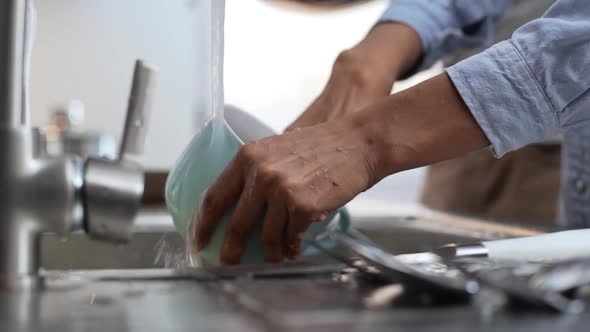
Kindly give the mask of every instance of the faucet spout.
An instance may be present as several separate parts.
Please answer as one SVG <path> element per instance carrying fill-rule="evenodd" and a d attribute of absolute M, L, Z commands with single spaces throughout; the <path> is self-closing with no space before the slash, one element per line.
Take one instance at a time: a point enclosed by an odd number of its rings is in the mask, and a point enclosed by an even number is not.
<path fill-rule="evenodd" d="M 26 14 L 27 0 L 0 0 L 0 45 L 3 45 L 0 49 L 0 127 L 7 128 L 16 128 L 26 125 L 23 121 L 27 118 L 24 112 L 24 96 L 25 50 Z"/>
<path fill-rule="evenodd" d="M 27 58 L 27 31 L 31 0 L 0 0 L 0 289 L 32 289 L 40 283 L 40 237 L 43 232 L 51 232 L 64 235 L 73 230 L 84 229 L 89 235 L 99 239 L 120 242 L 127 240 L 131 234 L 133 221 L 139 207 L 144 185 L 142 166 L 135 160 L 142 156 L 149 107 L 154 88 L 156 68 L 139 60 L 136 65 L 122 147 L 119 160 L 91 159 L 83 161 L 73 155 L 51 158 L 35 153 L 37 141 L 28 121 L 28 99 L 26 86 Z"/>

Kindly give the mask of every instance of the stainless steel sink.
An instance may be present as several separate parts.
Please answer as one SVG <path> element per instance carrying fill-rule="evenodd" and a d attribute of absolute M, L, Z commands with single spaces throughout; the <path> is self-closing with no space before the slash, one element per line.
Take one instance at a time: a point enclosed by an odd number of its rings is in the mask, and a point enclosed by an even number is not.
<path fill-rule="evenodd" d="M 64 239 L 52 234 L 44 234 L 42 238 L 42 265 L 44 269 L 51 270 L 122 269 L 135 269 L 173 267 L 174 261 L 184 251 L 183 240 L 177 232 L 161 232 L 155 231 L 135 233 L 132 240 L 126 244 L 116 246 L 90 239 L 83 233 L 75 233 Z"/>
<path fill-rule="evenodd" d="M 325 331 L 329 330 L 350 331 L 366 330 L 435 331 L 445 330 L 462 331 L 484 330 L 497 331 L 527 330 L 548 331 L 571 329 L 580 330 L 590 322 L 590 315 L 573 316 L 565 326 L 558 316 L 547 313 L 522 313 L 517 317 L 502 315 L 492 321 L 483 319 L 472 306 L 388 307 L 375 311 L 365 304 L 365 299 L 378 293 L 380 284 L 370 285 L 357 280 L 334 277 L 341 268 L 320 274 L 276 275 L 272 277 L 257 278 L 248 273 L 232 278 L 207 278 L 207 269 L 191 270 L 186 273 L 160 268 L 174 265 L 183 252 L 183 241 L 169 224 L 162 226 L 138 227 L 132 241 L 126 245 L 114 246 L 90 240 L 83 234 L 74 234 L 65 240 L 53 235 L 44 235 L 42 240 L 43 266 L 50 270 L 75 270 L 70 272 L 47 272 L 49 287 L 30 293 L 0 293 L 0 331 L 7 331 L 162 331 L 194 330 L 199 331 Z M 422 214 L 411 216 L 393 216 L 385 218 L 357 218 L 355 226 L 388 251 L 397 253 L 427 250 L 448 242 L 468 242 L 505 237 L 537 234 L 534 230 L 438 214 Z"/>
<path fill-rule="evenodd" d="M 132 239 L 128 244 L 116 246 L 92 240 L 82 233 L 73 233 L 67 238 L 61 238 L 53 234 L 44 234 L 42 238 L 42 263 L 44 268 L 49 270 L 112 269 L 135 269 L 175 267 L 181 262 L 184 251 L 184 241 L 174 229 L 168 217 L 163 216 L 161 211 L 157 212 L 163 222 L 158 225 L 142 226 L 141 218 L 149 218 L 154 212 L 148 211 L 140 215 L 140 222 Z M 426 251 L 448 243 L 466 243 L 508 237 L 536 234 L 536 230 L 527 229 L 454 216 L 427 212 L 414 215 L 377 218 L 358 218 L 353 224 L 375 242 L 392 253 L 402 253 Z"/>

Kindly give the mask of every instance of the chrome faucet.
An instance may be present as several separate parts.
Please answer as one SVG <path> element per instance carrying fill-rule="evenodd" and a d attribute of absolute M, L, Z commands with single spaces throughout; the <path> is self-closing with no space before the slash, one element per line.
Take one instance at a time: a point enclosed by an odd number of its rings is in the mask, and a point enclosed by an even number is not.
<path fill-rule="evenodd" d="M 133 220 L 138 210 L 144 186 L 143 171 L 137 160 L 143 153 L 147 115 L 153 92 L 156 69 L 140 60 L 136 63 L 122 142 L 117 160 L 91 158 L 84 160 L 70 156 L 54 158 L 39 156 L 36 152 L 37 136 L 29 123 L 28 109 L 24 107 L 27 96 L 24 92 L 26 10 L 27 0 L 0 0 L 0 289 L 30 288 L 40 284 L 40 236 L 44 231 L 63 235 L 76 230 L 84 230 L 88 235 L 97 239 L 116 242 L 126 241 L 130 237 Z"/>

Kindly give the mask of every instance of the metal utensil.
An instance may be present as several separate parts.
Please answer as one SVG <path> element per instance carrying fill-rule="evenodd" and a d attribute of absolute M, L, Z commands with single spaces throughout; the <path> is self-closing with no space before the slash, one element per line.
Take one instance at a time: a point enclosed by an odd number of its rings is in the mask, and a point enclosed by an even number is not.
<path fill-rule="evenodd" d="M 456 250 L 457 246 L 446 246 L 438 249 L 433 252 L 395 256 L 385 252 L 375 245 L 350 235 L 337 232 L 329 232 L 329 236 L 339 245 L 350 250 L 376 268 L 386 276 L 396 279 L 401 278 L 402 283 L 414 289 L 427 289 L 431 291 L 457 295 L 468 296 L 475 294 L 483 287 L 493 292 L 532 306 L 542 307 L 565 313 L 581 313 L 584 309 L 584 304 L 581 300 L 567 298 L 559 292 L 552 289 L 542 289 L 531 287 L 528 280 L 544 265 L 537 263 L 509 262 L 499 262 L 484 257 L 475 250 Z M 341 261 L 348 262 L 337 255 L 331 255 Z"/>
<path fill-rule="evenodd" d="M 423 267 L 407 264 L 369 242 L 345 233 L 334 231 L 330 231 L 326 234 L 336 242 L 336 244 L 349 250 L 364 260 L 371 266 L 375 268 L 385 277 L 395 282 L 402 282 L 405 287 L 437 295 L 443 295 L 449 298 L 453 297 L 460 301 L 464 301 L 478 290 L 478 284 L 467 279 L 455 269 L 448 269 L 445 264 L 439 264 L 435 267 L 431 266 L 427 269 Z M 332 257 L 352 267 L 358 268 L 358 264 L 354 264 L 352 260 L 337 253 L 332 249 L 323 248 L 317 241 L 311 241 L 312 245 L 326 253 Z M 368 272 L 372 272 L 363 267 L 361 271 Z"/>
<path fill-rule="evenodd" d="M 519 263 L 499 264 L 495 262 L 489 261 L 489 264 L 482 264 L 481 259 L 471 259 L 467 258 L 455 262 L 452 264 L 465 274 L 465 276 L 474 280 L 484 289 L 490 289 L 495 292 L 500 292 L 509 298 L 519 303 L 543 308 L 547 308 L 558 312 L 576 314 L 583 312 L 585 306 L 583 301 L 566 297 L 560 292 L 549 288 L 531 287 L 530 281 L 543 265 L 536 263 Z"/>
<path fill-rule="evenodd" d="M 564 292 L 588 285 L 590 285 L 590 260 L 575 260 L 541 267 L 531 278 L 529 282 L 530 286 L 536 289 L 557 291 L 558 292 Z"/>
<path fill-rule="evenodd" d="M 590 258 L 590 241 L 586 241 L 590 236 L 590 230 L 584 229 L 550 233 L 541 235 L 491 241 L 485 241 L 480 243 L 461 245 L 447 245 L 439 248 L 433 251 L 434 256 L 421 253 L 416 254 L 398 255 L 397 258 L 404 261 L 423 260 L 427 259 L 435 261 L 440 257 L 444 257 L 447 259 L 454 259 L 472 257 L 488 258 L 495 261 L 510 262 L 550 262 L 569 261 L 575 259 L 581 259 Z"/>

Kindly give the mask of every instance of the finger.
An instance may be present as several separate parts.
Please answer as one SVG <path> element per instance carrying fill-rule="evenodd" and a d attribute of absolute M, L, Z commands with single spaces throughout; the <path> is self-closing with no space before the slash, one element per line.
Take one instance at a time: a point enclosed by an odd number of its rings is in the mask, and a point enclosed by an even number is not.
<path fill-rule="evenodd" d="M 298 213 L 294 213 L 289 215 L 289 221 L 287 226 L 285 243 L 286 245 L 286 254 L 288 259 L 293 260 L 300 256 L 302 248 L 302 242 L 304 233 L 312 222 L 310 218 L 309 218 L 303 214 Z"/>
<path fill-rule="evenodd" d="M 265 200 L 263 196 L 258 193 L 256 189 L 251 187 L 253 185 L 246 185 L 225 232 L 221 255 L 221 263 L 229 265 L 238 264 L 249 239 L 263 209 Z"/>
<path fill-rule="evenodd" d="M 274 263 L 283 261 L 283 246 L 285 233 L 288 222 L 288 214 L 284 205 L 279 203 L 279 201 L 271 201 L 267 207 L 267 212 L 264 221 L 262 233 L 262 237 L 264 249 L 265 261 Z"/>
<path fill-rule="evenodd" d="M 196 250 L 200 251 L 207 246 L 216 227 L 229 207 L 237 200 L 243 188 L 244 180 L 242 167 L 235 158 L 208 190 L 201 201 L 199 212 L 196 218 L 196 225 L 193 236 L 196 240 Z"/>

